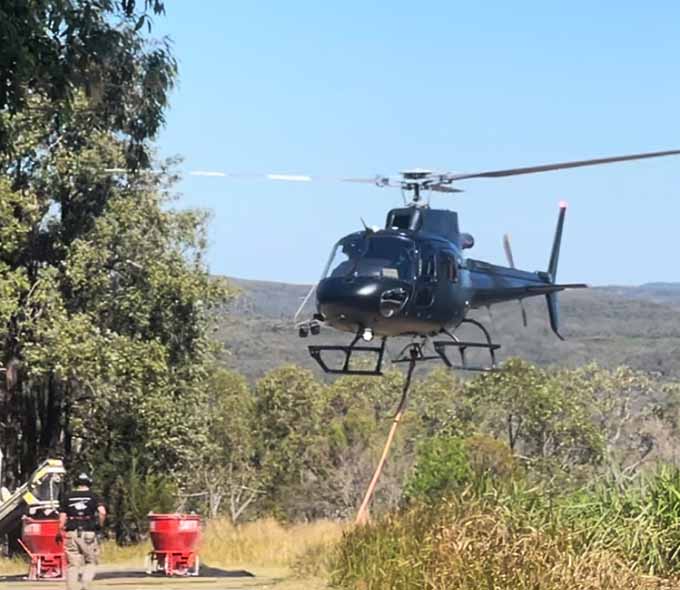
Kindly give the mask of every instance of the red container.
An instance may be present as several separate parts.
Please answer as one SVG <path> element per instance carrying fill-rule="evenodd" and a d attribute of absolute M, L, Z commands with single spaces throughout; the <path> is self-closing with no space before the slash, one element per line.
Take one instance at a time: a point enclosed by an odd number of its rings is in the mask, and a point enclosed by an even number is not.
<path fill-rule="evenodd" d="M 57 541 L 57 535 L 59 531 L 59 523 L 58 519 L 38 519 L 24 518 L 22 524 L 22 540 L 31 553 L 36 554 L 63 553 L 63 544 Z"/>
<path fill-rule="evenodd" d="M 66 562 L 63 543 L 57 541 L 59 529 L 59 519 L 33 519 L 25 517 L 22 522 L 22 533 L 21 544 L 31 559 L 31 564 L 28 577 L 30 580 L 49 579 L 64 579 Z"/>
<path fill-rule="evenodd" d="M 147 569 L 150 573 L 161 571 L 167 575 L 198 575 L 199 563 L 197 550 L 201 537 L 201 518 L 197 515 L 173 514 L 158 514 L 150 513 L 149 518 L 149 528 L 153 549 L 150 555 L 150 564 Z"/>

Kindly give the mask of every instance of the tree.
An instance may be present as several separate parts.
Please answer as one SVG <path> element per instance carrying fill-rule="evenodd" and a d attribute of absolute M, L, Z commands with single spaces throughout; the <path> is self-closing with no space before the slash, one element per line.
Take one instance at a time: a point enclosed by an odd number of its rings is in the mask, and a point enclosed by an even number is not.
<path fill-rule="evenodd" d="M 429 373 L 424 379 L 415 385 L 412 397 L 412 404 L 422 424 L 424 430 L 423 435 L 428 436 L 445 433 L 449 435 L 464 435 L 471 431 L 474 412 L 471 399 L 466 396 L 463 382 L 455 373 L 449 370 L 438 368 Z"/>
<path fill-rule="evenodd" d="M 314 507 L 303 501 L 298 503 L 299 492 L 314 484 L 323 473 L 325 448 L 322 432 L 322 413 L 325 403 L 324 387 L 314 379 L 314 375 L 308 370 L 289 365 L 271 371 L 256 383 L 255 390 L 255 411 L 257 418 L 257 462 L 267 482 L 268 510 L 294 516 L 312 517 Z"/>
<path fill-rule="evenodd" d="M 625 367 L 607 369 L 592 363 L 575 370 L 556 372 L 564 386 L 568 396 L 580 395 L 591 399 L 592 419 L 603 441 L 603 457 L 609 473 L 619 480 L 633 477 L 644 462 L 648 460 L 663 439 L 672 436 L 661 427 L 659 417 L 668 417 L 673 414 L 673 401 L 678 389 L 676 384 L 661 382 L 644 372 Z"/>
<path fill-rule="evenodd" d="M 175 76 L 176 66 L 167 41 L 160 42 L 144 37 L 141 31 L 145 24 L 150 32 L 152 15 L 164 13 L 164 3 L 160 0 L 62 0 L 1 0 L 0 5 L 0 113 L 30 115 L 29 120 L 40 120 L 40 131 L 46 139 L 58 140 L 61 127 L 73 115 L 75 103 L 81 95 L 87 96 L 91 130 L 116 132 L 128 138 L 127 152 L 129 164 L 147 166 L 149 161 L 145 140 L 154 136 L 163 123 L 168 91 L 172 86 Z M 10 118 L 0 117 L 0 152 L 17 153 L 12 138 L 14 127 Z"/>
<path fill-rule="evenodd" d="M 327 391 L 328 399 L 323 422 L 325 437 L 328 441 L 327 473 L 316 492 L 316 497 L 321 498 L 326 502 L 326 515 L 346 518 L 355 513 L 359 506 L 375 471 L 402 392 L 404 377 L 400 371 L 391 370 L 378 380 L 354 376 L 341 377 L 329 386 Z M 415 416 L 408 412 L 394 439 L 394 448 L 388 460 L 376 490 L 376 502 L 380 508 L 395 507 L 400 499 L 404 475 L 410 466 L 419 424 Z"/>
<path fill-rule="evenodd" d="M 48 75 L 63 67 L 67 91 L 49 100 L 50 77 L 39 69 L 28 81 L 12 69 L 16 93 L 5 96 L 0 118 L 4 142 L 0 147 L 0 369 L 0 443 L 5 454 L 7 483 L 11 486 L 23 480 L 43 456 L 62 454 L 70 468 L 92 468 L 101 486 L 110 486 L 116 474 L 130 472 L 133 456 L 142 482 L 147 474 L 161 473 L 180 484 L 189 477 L 207 440 L 205 383 L 212 349 L 206 333 L 213 307 L 221 304 L 231 291 L 208 275 L 204 260 L 206 215 L 198 211 L 174 211 L 168 191 L 175 179 L 167 163 L 159 163 L 153 175 L 142 171 L 153 148 L 150 140 L 161 125 L 166 94 L 174 78 L 174 63 L 164 47 L 155 49 L 131 20 L 134 2 L 64 2 L 28 3 L 36 30 L 45 28 L 44 18 L 53 18 L 56 29 L 45 29 L 45 35 L 66 35 L 66 42 Z M 83 43 L 78 52 L 101 41 L 86 68 L 71 79 L 70 43 Z M 26 24 L 18 14 L 8 13 L 5 2 L 0 27 L 19 29 Z M 29 42 L 26 50 L 49 62 L 51 53 Z M 98 80 L 103 84 L 101 94 L 84 87 Z M 3 46 L 4 52 L 21 49 Z"/>
<path fill-rule="evenodd" d="M 266 474 L 256 466 L 256 431 L 257 427 L 253 395 L 245 379 L 236 373 L 215 366 L 208 381 L 211 411 L 208 417 L 209 441 L 205 447 L 200 462 L 200 478 L 191 489 L 195 493 L 204 493 L 207 498 L 207 514 L 214 518 L 219 512 L 222 505 L 225 501 L 229 515 L 233 523 L 237 523 L 262 495 L 267 487 Z"/>
<path fill-rule="evenodd" d="M 510 359 L 504 363 L 501 371 L 481 375 L 467 384 L 466 393 L 484 407 L 487 426 L 494 435 L 506 437 L 509 448 L 516 455 L 523 455 L 526 459 L 547 462 L 556 462 L 561 469 L 568 469 L 574 465 L 596 463 L 601 460 L 603 448 L 602 436 L 592 420 L 588 394 L 579 388 L 566 390 L 564 376 L 556 375 L 517 359 Z"/>

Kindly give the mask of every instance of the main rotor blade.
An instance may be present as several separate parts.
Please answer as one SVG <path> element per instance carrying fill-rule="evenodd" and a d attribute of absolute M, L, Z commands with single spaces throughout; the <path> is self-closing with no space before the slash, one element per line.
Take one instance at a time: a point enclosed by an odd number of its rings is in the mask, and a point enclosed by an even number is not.
<path fill-rule="evenodd" d="M 634 160 L 669 156 L 674 155 L 680 155 L 680 150 L 662 151 L 637 154 L 603 158 L 575 161 L 541 165 L 501 170 L 446 175 L 447 179 L 453 181 L 475 178 L 493 178 L 536 173 L 572 168 L 606 164 Z"/>
<path fill-rule="evenodd" d="M 426 188 L 425 190 L 431 190 L 435 192 L 450 193 L 457 193 L 464 192 L 463 190 L 445 185 L 439 184 L 435 184 Z"/>
<path fill-rule="evenodd" d="M 188 176 L 217 177 L 222 177 L 253 180 L 267 180 L 293 182 L 344 182 L 370 184 L 382 187 L 401 187 L 401 181 L 395 181 L 391 178 L 379 175 L 372 177 L 337 177 L 315 176 L 300 174 L 276 173 L 234 173 L 218 171 L 208 171 L 198 170 L 188 172 Z M 113 168 L 109 171 L 116 171 Z"/>
<path fill-rule="evenodd" d="M 240 179 L 257 180 L 268 180 L 298 182 L 307 182 L 325 180 L 329 180 L 322 177 L 314 177 L 306 175 L 298 174 L 266 173 L 259 173 L 255 174 L 245 173 L 233 173 L 218 171 L 212 171 L 197 170 L 186 173 L 190 176 L 215 177 L 224 177 Z"/>

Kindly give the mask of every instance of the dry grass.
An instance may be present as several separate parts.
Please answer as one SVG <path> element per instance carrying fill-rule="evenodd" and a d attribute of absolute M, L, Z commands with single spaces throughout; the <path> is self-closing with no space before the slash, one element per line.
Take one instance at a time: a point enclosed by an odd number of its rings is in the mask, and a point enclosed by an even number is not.
<path fill-rule="evenodd" d="M 113 564 L 121 566 L 141 567 L 147 554 L 150 552 L 152 547 L 150 541 L 136 545 L 126 546 L 118 546 L 114 541 L 104 541 L 102 545 L 101 562 L 105 564 Z"/>
<path fill-rule="evenodd" d="M 229 569 L 243 569 L 262 575 L 287 578 L 293 575 L 306 578 L 310 588 L 326 586 L 318 579 L 326 577 L 330 550 L 341 538 L 345 525 L 336 521 L 321 520 L 306 524 L 283 525 L 274 519 L 268 518 L 234 527 L 227 519 L 210 521 L 205 528 L 199 552 L 202 564 Z M 140 568 L 151 548 L 150 542 L 122 548 L 111 542 L 104 542 L 102 550 L 102 564 Z"/>
<path fill-rule="evenodd" d="M 28 570 L 28 566 L 26 561 L 19 557 L 8 558 L 0 557 L 0 575 L 12 575 L 24 573 Z"/>
<path fill-rule="evenodd" d="M 309 523 L 284 526 L 274 519 L 263 519 L 237 527 L 224 520 L 213 521 L 206 527 L 201 555 L 205 563 L 224 566 L 235 566 L 247 564 L 269 567 L 292 567 L 306 555 L 322 553 L 341 538 L 344 526 L 341 522 L 322 520 Z"/>
<path fill-rule="evenodd" d="M 435 590 L 447 590 L 475 588 L 481 579 L 490 588 L 521 590 L 539 588 L 547 590 L 564 590 L 568 589 L 591 590 L 619 589 L 636 590 L 677 587 L 674 581 L 643 576 L 617 555 L 606 551 L 579 551 L 575 549 L 568 534 L 547 535 L 538 530 L 510 531 L 500 514 L 480 514 L 466 516 L 455 522 L 438 527 L 432 539 L 432 551 L 426 573 L 427 587 Z"/>
<path fill-rule="evenodd" d="M 514 524 L 501 508 L 491 509 L 473 504 L 469 505 L 454 504 L 436 509 L 421 509 L 389 517 L 369 526 L 348 531 L 339 546 L 337 561 L 331 575 L 335 583 L 342 588 L 360 588 L 364 590 L 421 590 L 478 590 L 482 588 L 497 590 L 663 590 L 680 588 L 680 579 L 676 577 L 659 578 L 643 575 L 634 564 L 612 551 L 586 549 L 569 529 L 546 531 Z"/>

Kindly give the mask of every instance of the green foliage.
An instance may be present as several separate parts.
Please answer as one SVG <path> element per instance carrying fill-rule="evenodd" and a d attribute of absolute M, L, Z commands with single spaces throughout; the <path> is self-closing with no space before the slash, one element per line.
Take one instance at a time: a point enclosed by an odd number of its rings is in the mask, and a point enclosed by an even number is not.
<path fill-rule="evenodd" d="M 195 502 L 203 513 L 213 518 L 226 506 L 233 524 L 242 519 L 245 512 L 264 492 L 267 477 L 257 465 L 257 450 L 255 405 L 251 390 L 243 377 L 235 373 L 213 366 L 206 383 L 210 411 L 205 416 L 207 431 L 207 440 L 197 461 L 198 467 L 195 471 L 195 478 L 186 485 L 187 492 L 194 495 L 204 492 L 203 502 Z"/>
<path fill-rule="evenodd" d="M 68 468 L 85 468 L 98 474 L 101 488 L 113 490 L 122 473 L 136 472 L 145 487 L 160 485 L 155 478 L 167 478 L 175 487 L 193 479 L 208 440 L 209 400 L 206 385 L 213 347 L 207 336 L 212 314 L 233 293 L 224 283 L 209 276 L 204 262 L 206 213 L 175 210 L 168 192 L 175 179 L 168 162 L 161 162 L 152 176 L 138 170 L 149 165 L 150 141 L 161 126 L 167 94 L 174 81 L 175 65 L 167 47 L 146 37 L 139 23 L 147 24 L 148 10 L 162 11 L 162 2 L 70 0 L 66 2 L 0 2 L 1 59 L 3 64 L 0 94 L 0 369 L 0 445 L 5 456 L 5 485 L 16 486 L 46 456 L 63 456 Z M 130 506 L 113 513 L 116 528 L 129 513 Z M 111 174 L 110 169 L 126 170 L 125 174 Z"/>
<path fill-rule="evenodd" d="M 510 482 L 518 473 L 517 465 L 507 445 L 487 435 L 477 434 L 464 438 L 455 436 L 441 435 L 426 439 L 420 444 L 415 459 L 415 466 L 404 487 L 404 497 L 410 503 L 436 503 L 449 496 L 467 492 L 472 489 L 479 494 L 484 494 L 489 488 L 498 489 L 506 482 Z"/>
<path fill-rule="evenodd" d="M 474 408 L 471 398 L 465 395 L 464 385 L 459 376 L 449 370 L 438 368 L 431 372 L 421 381 L 414 384 L 411 402 L 416 411 L 418 418 L 421 422 L 424 435 L 429 436 L 438 434 L 459 435 L 470 434 L 475 427 L 473 423 L 474 417 Z"/>
<path fill-rule="evenodd" d="M 439 500 L 444 496 L 469 484 L 472 478 L 472 470 L 467 448 L 463 440 L 457 437 L 443 436 L 426 440 L 418 450 L 416 466 L 413 473 L 406 484 L 404 492 L 406 498 L 412 501 L 426 501 L 430 502 Z"/>
<path fill-rule="evenodd" d="M 622 485 L 610 480 L 604 480 L 585 490 L 558 498 L 553 507 L 553 519 L 561 525 L 572 530 L 579 547 L 590 550 L 607 550 L 618 554 L 642 571 L 651 575 L 667 575 L 680 572 L 680 470 L 675 466 L 661 464 L 653 471 Z"/>
<path fill-rule="evenodd" d="M 517 463 L 508 446 L 503 442 L 485 434 L 475 434 L 465 438 L 465 446 L 471 469 L 476 479 L 491 478 L 497 481 L 507 480 L 514 476 L 518 470 Z"/>
<path fill-rule="evenodd" d="M 571 388 L 566 374 L 553 373 L 529 364 L 518 359 L 512 359 L 503 364 L 503 370 L 483 375 L 467 383 L 466 393 L 478 400 L 489 429 L 498 436 L 504 434 L 511 451 L 548 466 L 556 466 L 560 469 L 567 469 L 575 465 L 596 464 L 601 460 L 604 448 L 603 435 L 592 419 L 592 399 L 583 388 Z"/>
<path fill-rule="evenodd" d="M 163 13 L 164 7 L 160 0 L 146 0 L 137 4 L 134 0 L 75 0 L 38 2 L 33 0 L 5 1 L 0 4 L 0 37 L 3 41 L 0 50 L 0 152 L 16 153 L 17 143 L 13 136 L 14 122 L 11 118 L 18 113 L 27 113 L 44 124 L 40 132 L 46 135 L 60 131 L 63 124 L 73 115 L 74 103 L 80 94 L 88 98 L 90 131 L 113 131 L 131 139 L 127 152 L 128 164 L 148 166 L 146 139 L 155 135 L 163 123 L 168 91 L 172 87 L 176 72 L 176 64 L 166 43 L 153 42 L 145 38 L 141 29 L 145 23 L 151 29 L 151 13 Z"/>
<path fill-rule="evenodd" d="M 291 502 L 304 512 L 304 499 L 299 496 L 300 489 L 323 472 L 322 460 L 324 445 L 322 433 L 323 389 L 310 371 L 291 366 L 284 366 L 269 373 L 255 385 L 255 412 L 258 417 L 257 430 L 257 452 L 258 462 L 267 478 L 267 496 L 270 501 L 269 507 L 275 514 L 280 507 L 286 512 L 285 503 Z"/>
<path fill-rule="evenodd" d="M 139 542 L 148 536 L 148 516 L 150 512 L 163 513 L 174 512 L 177 504 L 178 489 L 176 483 L 170 478 L 160 474 L 144 473 L 140 471 L 137 457 L 133 456 L 130 463 L 129 471 L 124 474 L 120 473 L 116 474 L 112 484 L 106 494 L 110 512 L 109 517 L 112 521 L 116 539 L 119 544 L 127 544 Z"/>

